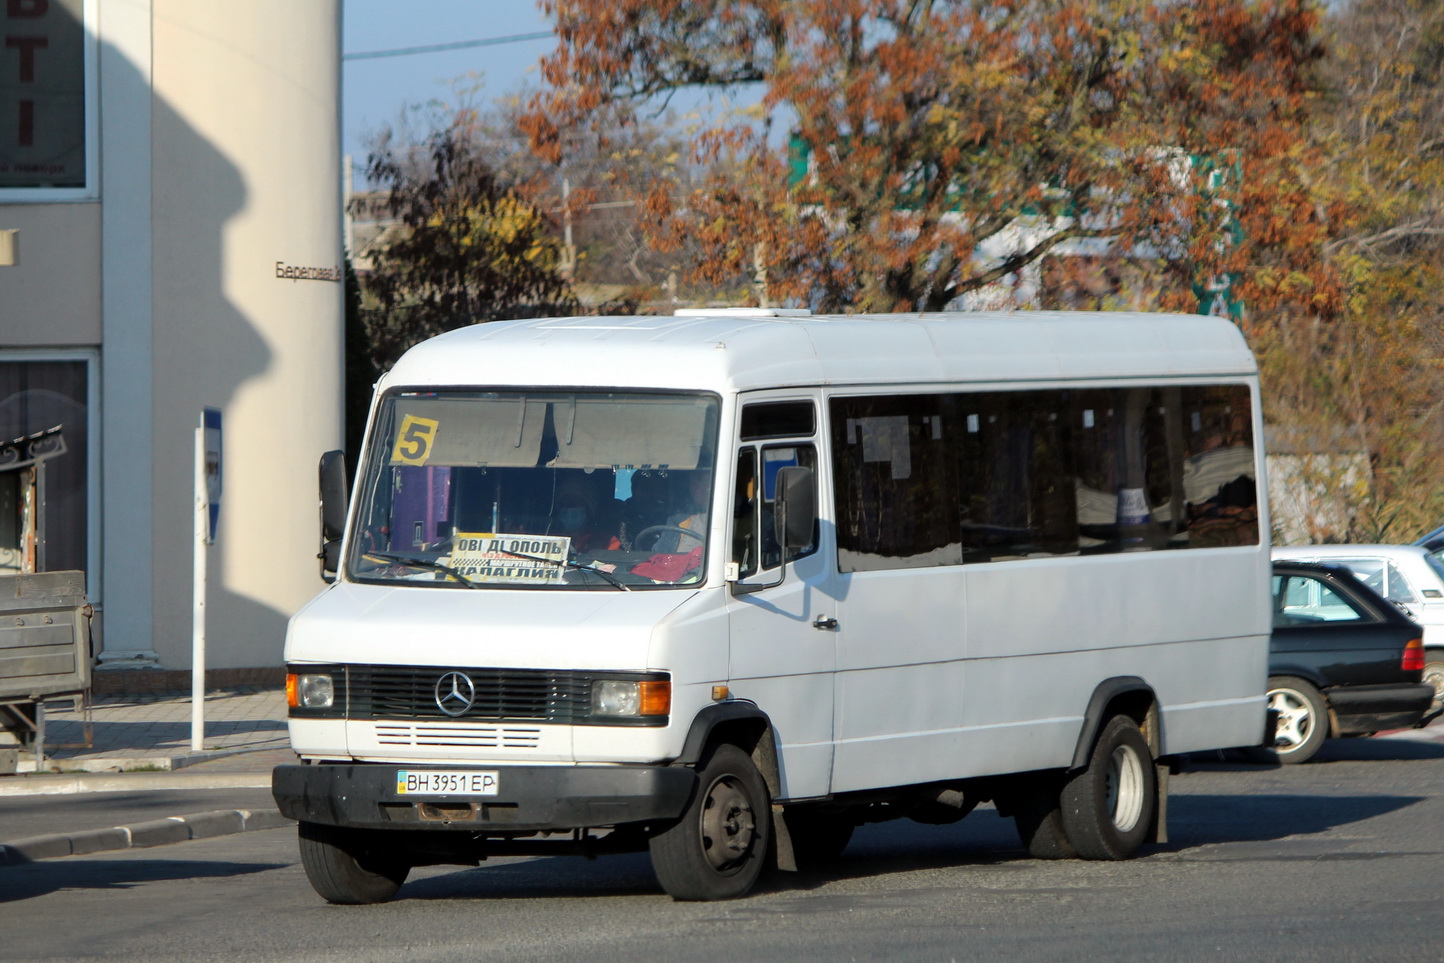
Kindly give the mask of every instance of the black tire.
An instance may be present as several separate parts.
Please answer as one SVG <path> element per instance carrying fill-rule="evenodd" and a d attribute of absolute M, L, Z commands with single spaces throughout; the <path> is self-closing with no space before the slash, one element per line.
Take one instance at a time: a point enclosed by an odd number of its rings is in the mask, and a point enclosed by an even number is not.
<path fill-rule="evenodd" d="M 1436 649 L 1427 649 L 1425 655 L 1426 662 L 1423 668 L 1422 681 L 1433 686 L 1435 690 L 1435 695 L 1429 711 L 1438 711 L 1444 703 L 1444 650 Z"/>
<path fill-rule="evenodd" d="M 1063 828 L 1067 837 L 1081 858 L 1119 860 L 1133 856 L 1147 837 L 1154 818 L 1157 801 L 1156 775 L 1153 758 L 1146 740 L 1136 723 L 1126 716 L 1118 715 L 1109 719 L 1099 736 L 1085 769 L 1073 776 L 1065 785 L 1061 795 Z"/>
<path fill-rule="evenodd" d="M 317 893 L 331 903 L 349 905 L 389 902 L 403 884 L 411 868 L 408 862 L 379 838 L 379 834 L 330 826 L 302 821 L 297 825 L 301 861 L 308 879 Z"/>
<path fill-rule="evenodd" d="M 1062 819 L 1060 796 L 1062 782 L 1060 778 L 1049 776 L 1034 779 L 1020 792 L 1013 804 L 1013 816 L 1020 840 L 1033 858 L 1054 860 L 1076 858 L 1078 854 L 1067 836 Z"/>
<path fill-rule="evenodd" d="M 1318 752 L 1329 733 L 1329 719 L 1327 707 L 1322 696 L 1314 686 L 1304 680 L 1293 677 L 1271 677 L 1268 683 L 1267 699 L 1269 708 L 1279 710 L 1279 717 L 1273 751 L 1280 764 L 1297 764 L 1309 761 Z"/>
<path fill-rule="evenodd" d="M 838 858 L 843 852 L 853 836 L 855 824 L 849 816 L 841 813 L 794 811 L 787 814 L 787 826 L 793 849 L 793 854 L 798 867 L 802 869 L 823 865 Z"/>
<path fill-rule="evenodd" d="M 764 866 L 771 839 L 771 808 L 765 784 L 748 754 L 736 746 L 724 743 L 713 751 L 700 771 L 696 791 L 681 819 L 651 839 L 649 845 L 653 869 L 664 890 L 676 900 L 720 900 L 738 898 L 750 891 Z"/>

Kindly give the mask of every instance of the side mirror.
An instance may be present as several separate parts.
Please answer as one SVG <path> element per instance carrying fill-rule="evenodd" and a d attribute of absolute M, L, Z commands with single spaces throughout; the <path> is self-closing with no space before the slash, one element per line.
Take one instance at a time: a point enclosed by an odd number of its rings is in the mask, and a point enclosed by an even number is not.
<path fill-rule="evenodd" d="M 804 467 L 790 466 L 779 469 L 777 474 L 774 519 L 776 539 L 783 552 L 784 560 L 789 549 L 802 549 L 811 545 L 817 517 L 815 479 L 812 469 Z"/>
<path fill-rule="evenodd" d="M 333 581 L 339 568 L 341 539 L 343 535 L 347 510 L 348 487 L 344 457 L 344 452 L 338 450 L 324 453 L 319 462 L 319 480 L 321 523 L 321 550 L 318 557 L 321 561 L 321 573 L 324 581 Z"/>
<path fill-rule="evenodd" d="M 812 468 L 789 466 L 778 469 L 773 510 L 774 534 L 781 551 L 781 559 L 776 580 L 764 583 L 733 581 L 731 585 L 732 595 L 739 596 L 780 585 L 785 581 L 788 555 L 791 550 L 806 548 L 812 544 L 817 520 L 815 475 Z"/>

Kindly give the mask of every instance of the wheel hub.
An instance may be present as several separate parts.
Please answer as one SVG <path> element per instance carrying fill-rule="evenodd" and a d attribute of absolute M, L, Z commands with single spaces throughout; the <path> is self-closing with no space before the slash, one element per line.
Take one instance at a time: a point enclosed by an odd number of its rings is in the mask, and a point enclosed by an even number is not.
<path fill-rule="evenodd" d="M 735 865 L 750 852 L 755 838 L 756 828 L 755 818 L 749 797 L 739 782 L 730 776 L 718 780 L 709 788 L 702 814 L 702 835 L 707 859 L 714 869 L 723 870 Z"/>

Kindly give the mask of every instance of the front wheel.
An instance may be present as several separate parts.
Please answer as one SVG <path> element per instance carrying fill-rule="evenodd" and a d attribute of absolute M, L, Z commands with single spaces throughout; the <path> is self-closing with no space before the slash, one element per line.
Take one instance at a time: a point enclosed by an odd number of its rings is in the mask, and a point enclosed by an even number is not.
<path fill-rule="evenodd" d="M 1279 714 L 1275 737 L 1274 752 L 1280 764 L 1296 764 L 1308 761 L 1319 751 L 1328 734 L 1329 724 L 1327 709 L 1322 696 L 1315 687 L 1303 680 L 1292 677 L 1274 677 L 1269 679 L 1267 697 L 1269 709 L 1277 710 Z"/>
<path fill-rule="evenodd" d="M 1119 860 L 1131 857 L 1146 839 L 1153 820 L 1157 801 L 1156 776 L 1151 751 L 1137 724 L 1128 716 L 1118 715 L 1109 719 L 1091 753 L 1087 767 L 1064 786 L 1061 796 L 1062 824 L 1067 837 L 1081 858 Z"/>
<path fill-rule="evenodd" d="M 394 896 L 409 874 L 410 866 L 395 850 L 382 843 L 376 834 L 302 821 L 298 825 L 299 847 L 302 864 L 308 879 L 318 894 L 334 904 L 368 904 L 386 902 Z"/>
<path fill-rule="evenodd" d="M 664 890 L 676 900 L 720 900 L 742 897 L 754 886 L 765 861 L 771 837 L 771 810 L 765 783 L 748 754 L 735 745 L 723 744 L 714 750 L 699 773 L 697 789 L 682 818 L 649 841 L 653 869 Z"/>

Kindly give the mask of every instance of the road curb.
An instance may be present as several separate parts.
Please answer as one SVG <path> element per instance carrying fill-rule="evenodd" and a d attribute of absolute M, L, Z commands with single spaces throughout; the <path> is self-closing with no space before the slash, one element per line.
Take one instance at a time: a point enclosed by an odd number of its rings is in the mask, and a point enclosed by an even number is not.
<path fill-rule="evenodd" d="M 275 809 L 256 810 L 219 810 L 149 821 L 126 827 L 115 827 L 69 834 L 50 834 L 0 843 L 0 866 L 13 866 L 67 856 L 157 846 L 247 832 L 287 827 L 295 823 Z"/>
<path fill-rule="evenodd" d="M 34 759 L 19 759 L 15 774 L 30 775 L 43 775 L 47 773 L 98 773 L 132 771 L 175 771 L 201 764 L 252 753 L 287 748 L 286 744 L 258 748 L 251 747 L 187 752 L 168 755 L 108 756 L 83 756 L 68 758 L 47 758 L 42 769 L 37 769 Z"/>
<path fill-rule="evenodd" d="M 131 791 L 219 789 L 268 789 L 271 785 L 271 772 L 247 773 L 169 772 L 132 773 L 74 773 L 54 775 L 28 775 L 0 779 L 0 797 L 9 796 Z"/>

